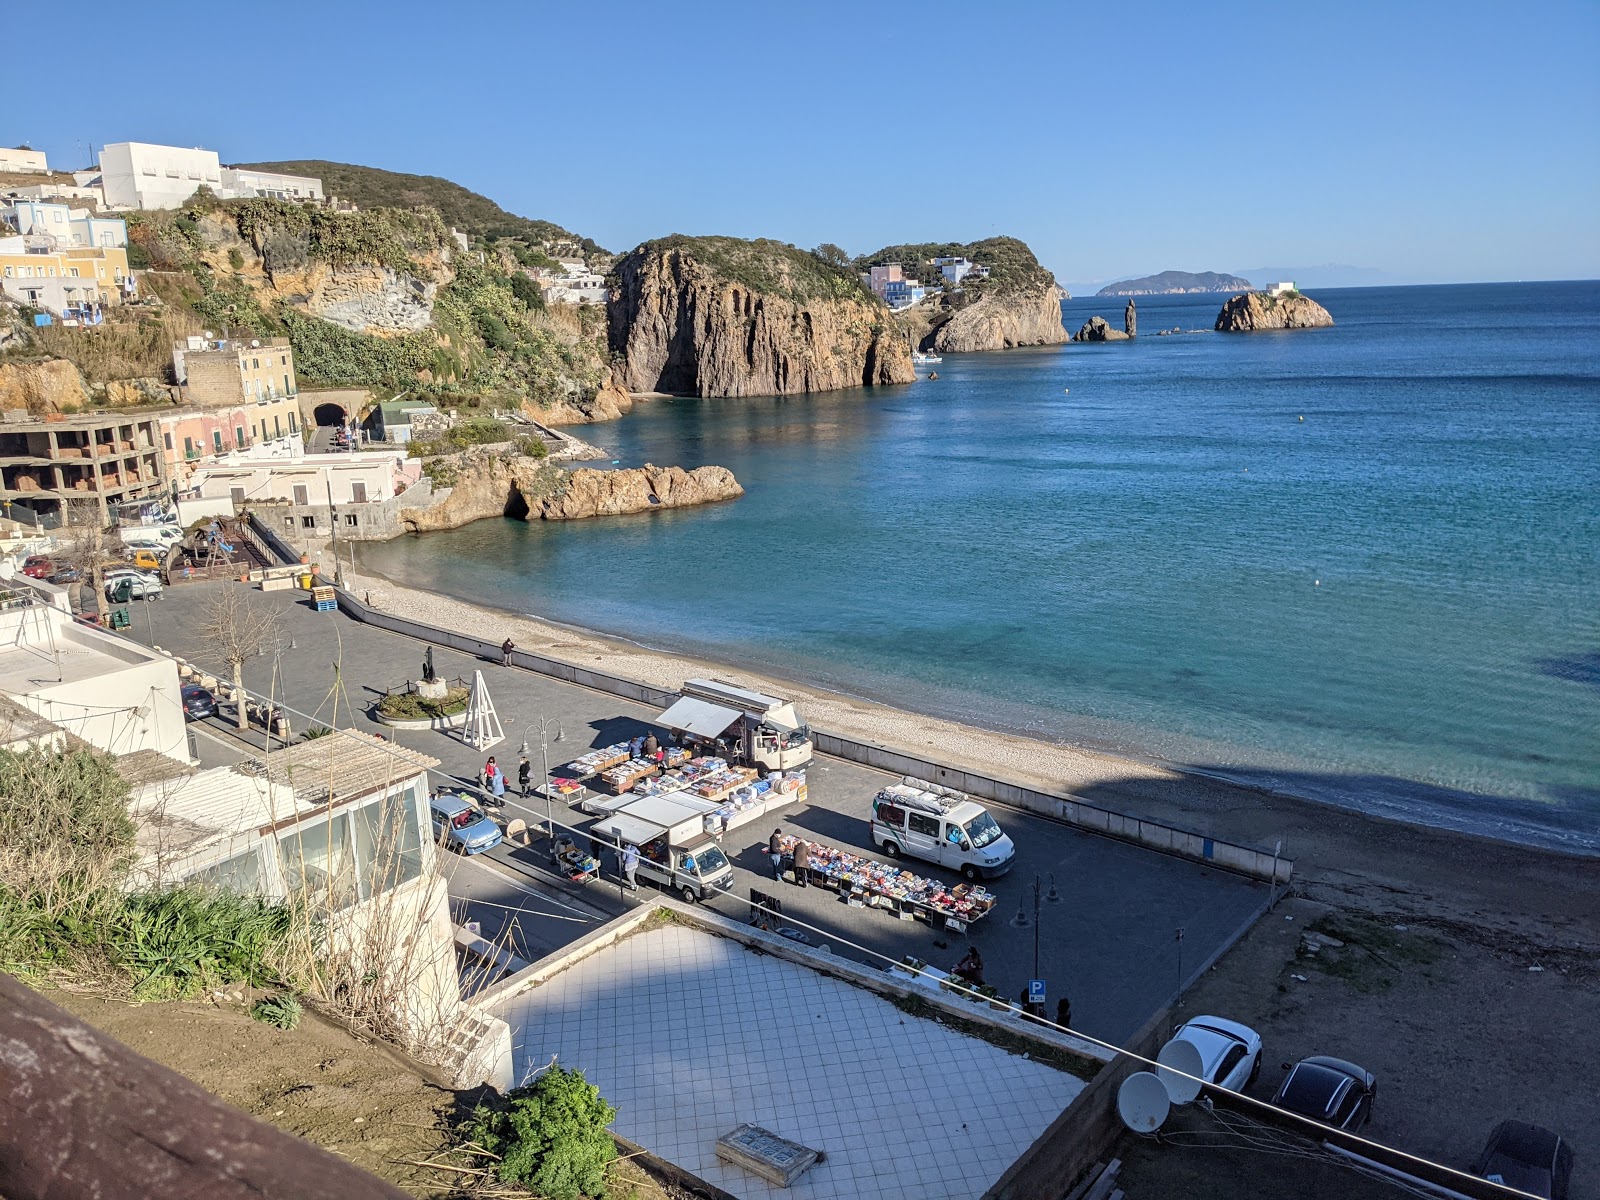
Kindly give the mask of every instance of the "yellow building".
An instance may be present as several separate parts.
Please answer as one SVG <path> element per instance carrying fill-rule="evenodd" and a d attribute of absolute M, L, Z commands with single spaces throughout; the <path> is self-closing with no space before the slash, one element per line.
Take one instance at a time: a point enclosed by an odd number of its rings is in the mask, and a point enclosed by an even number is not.
<path fill-rule="evenodd" d="M 56 239 L 44 236 L 19 235 L 0 238 L 0 287 L 9 298 L 61 315 L 68 310 L 96 304 L 105 306 L 117 303 L 129 272 L 126 250 L 121 247 L 58 247 Z"/>
<path fill-rule="evenodd" d="M 272 338 L 191 336 L 173 347 L 174 372 L 189 399 L 204 408 L 244 405 L 266 406 L 266 428 L 252 439 L 265 440 L 288 435 L 298 429 L 297 383 L 292 352 L 288 338 Z M 296 414 L 292 423 L 287 417 L 290 412 Z M 274 426 L 283 432 L 269 432 Z M 275 426 L 272 417 L 280 417 Z"/>

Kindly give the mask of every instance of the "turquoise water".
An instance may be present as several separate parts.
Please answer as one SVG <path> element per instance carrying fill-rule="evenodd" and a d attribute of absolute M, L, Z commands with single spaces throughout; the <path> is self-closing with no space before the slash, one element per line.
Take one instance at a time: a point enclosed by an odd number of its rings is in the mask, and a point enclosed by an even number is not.
<path fill-rule="evenodd" d="M 1284 334 L 1153 336 L 1161 327 L 1210 328 L 1219 297 L 1145 298 L 1138 342 L 945 357 L 937 382 L 792 399 L 658 401 L 588 433 L 625 463 L 725 464 L 748 488 L 742 500 L 709 508 L 561 525 L 497 521 L 364 549 L 365 564 L 417 585 L 977 723 L 1168 760 L 1376 813 L 1600 852 L 1600 284 L 1542 284 L 1322 291 L 1337 327 Z M 1097 310 L 1119 325 L 1122 301 L 1067 301 L 1069 329 Z"/>

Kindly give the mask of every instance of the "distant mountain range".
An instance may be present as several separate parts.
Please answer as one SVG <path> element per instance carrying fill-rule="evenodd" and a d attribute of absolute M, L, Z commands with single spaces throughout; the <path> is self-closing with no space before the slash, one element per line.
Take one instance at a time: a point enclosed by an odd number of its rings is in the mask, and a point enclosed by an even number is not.
<path fill-rule="evenodd" d="M 1169 270 L 1157 274 L 1113 283 L 1099 290 L 1097 296 L 1130 296 L 1193 293 L 1236 292 L 1253 290 L 1250 280 L 1239 276 L 1210 272 L 1192 272 Z"/>

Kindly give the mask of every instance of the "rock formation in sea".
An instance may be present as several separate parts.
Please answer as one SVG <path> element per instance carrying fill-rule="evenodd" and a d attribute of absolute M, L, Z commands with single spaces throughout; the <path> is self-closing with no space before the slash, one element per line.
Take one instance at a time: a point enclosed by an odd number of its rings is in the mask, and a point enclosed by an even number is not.
<path fill-rule="evenodd" d="M 455 478 L 448 488 L 436 487 L 437 500 L 426 508 L 401 509 L 400 523 L 411 532 L 453 529 L 483 518 L 508 516 L 526 520 L 567 520 L 689 506 L 737 498 L 744 490 L 730 471 L 720 466 L 704 466 L 691 470 L 647 464 L 641 468 L 610 471 L 581 468 L 570 471 L 537 459 L 488 453 L 469 453 L 454 465 Z"/>
<path fill-rule="evenodd" d="M 1135 302 L 1130 298 L 1124 312 L 1124 329 L 1126 334 L 1130 339 L 1137 336 L 1137 314 Z"/>
<path fill-rule="evenodd" d="M 1085 322 L 1071 339 L 1076 342 L 1100 342 L 1126 340 L 1130 337 L 1129 333 L 1113 329 L 1105 319 L 1097 315 Z"/>
<path fill-rule="evenodd" d="M 1236 332 L 1309 328 L 1331 326 L 1335 323 L 1327 310 L 1311 299 L 1297 292 L 1275 295 L 1264 292 L 1251 292 L 1229 298 L 1220 311 L 1214 327 L 1217 331 Z"/>
<path fill-rule="evenodd" d="M 914 381 L 915 373 L 906 341 L 898 334 L 887 307 L 862 286 L 856 274 L 782 243 L 729 238 L 676 236 L 643 244 L 614 265 L 616 284 L 608 309 L 609 337 L 618 386 L 628 392 L 660 392 L 717 397 L 789 394 Z"/>

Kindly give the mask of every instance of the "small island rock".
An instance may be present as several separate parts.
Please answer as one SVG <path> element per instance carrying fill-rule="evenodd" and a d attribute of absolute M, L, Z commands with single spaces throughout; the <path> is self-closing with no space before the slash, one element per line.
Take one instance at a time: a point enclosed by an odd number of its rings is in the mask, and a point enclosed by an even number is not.
<path fill-rule="evenodd" d="M 1275 295 L 1264 292 L 1252 292 L 1232 297 L 1223 305 L 1214 327 L 1216 331 L 1233 332 L 1311 328 L 1332 326 L 1335 322 L 1326 309 L 1301 293 L 1291 292 Z"/>
<path fill-rule="evenodd" d="M 1073 337 L 1074 342 L 1103 342 L 1129 339 L 1129 333 L 1113 329 L 1105 319 L 1096 315 L 1084 323 Z"/>

